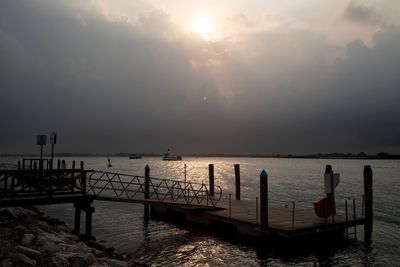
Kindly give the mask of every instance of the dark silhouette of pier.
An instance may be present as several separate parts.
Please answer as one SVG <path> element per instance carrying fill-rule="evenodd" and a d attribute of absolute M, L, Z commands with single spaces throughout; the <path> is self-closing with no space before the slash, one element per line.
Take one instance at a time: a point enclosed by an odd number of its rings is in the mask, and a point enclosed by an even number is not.
<path fill-rule="evenodd" d="M 239 165 L 235 165 L 236 198 L 232 200 L 231 195 L 223 199 L 222 189 L 214 184 L 214 166 L 210 163 L 209 170 L 209 184 L 155 178 L 150 176 L 150 167 L 146 166 L 144 176 L 117 173 L 91 170 L 85 170 L 83 162 L 75 169 L 75 160 L 67 170 L 65 161 L 59 161 L 54 170 L 52 160 L 42 159 L 24 159 L 18 166 L 17 170 L 0 170 L 0 207 L 73 203 L 75 210 L 74 233 L 80 235 L 81 211 L 85 212 L 85 236 L 92 237 L 92 217 L 95 210 L 92 202 L 96 200 L 144 204 L 144 219 L 148 220 L 151 215 L 160 215 L 178 220 L 199 224 L 205 227 L 227 230 L 235 234 L 261 239 L 265 239 L 277 237 L 285 239 L 290 238 L 309 238 L 327 236 L 349 235 L 349 229 L 353 229 L 354 238 L 357 234 L 357 225 L 365 225 L 365 239 L 370 240 L 372 231 L 372 171 L 369 165 L 364 168 L 364 195 L 362 208 L 362 216 L 357 216 L 356 208 L 354 203 L 352 212 L 348 210 L 347 201 L 345 214 L 339 214 L 333 213 L 329 215 L 325 206 L 325 218 L 318 218 L 313 210 L 296 208 L 293 202 L 293 207 L 281 207 L 270 205 L 268 201 L 268 175 L 264 170 L 260 175 L 260 200 L 241 200 L 240 195 L 240 172 Z"/>

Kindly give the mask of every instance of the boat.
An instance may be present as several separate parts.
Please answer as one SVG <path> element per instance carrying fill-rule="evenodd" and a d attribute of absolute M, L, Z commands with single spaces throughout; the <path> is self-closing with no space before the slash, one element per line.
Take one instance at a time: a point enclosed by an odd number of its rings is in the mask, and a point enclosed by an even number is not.
<path fill-rule="evenodd" d="M 168 151 L 164 153 L 163 157 L 162 159 L 166 161 L 175 161 L 182 160 L 182 156 L 174 155 L 170 154 L 170 150 L 168 148 Z"/>
<path fill-rule="evenodd" d="M 137 154 L 130 154 L 129 157 L 129 159 L 140 159 L 143 157 L 141 155 Z"/>

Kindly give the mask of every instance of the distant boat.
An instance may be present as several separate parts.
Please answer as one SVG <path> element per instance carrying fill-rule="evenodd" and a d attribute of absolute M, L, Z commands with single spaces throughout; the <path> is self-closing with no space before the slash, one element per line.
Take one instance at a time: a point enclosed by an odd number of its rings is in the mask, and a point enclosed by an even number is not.
<path fill-rule="evenodd" d="M 182 156 L 174 155 L 170 154 L 170 150 L 168 148 L 168 151 L 164 153 L 163 157 L 162 159 L 166 161 L 175 161 L 182 160 Z"/>
<path fill-rule="evenodd" d="M 143 157 L 141 155 L 137 154 L 130 154 L 129 157 L 129 159 L 140 159 Z"/>

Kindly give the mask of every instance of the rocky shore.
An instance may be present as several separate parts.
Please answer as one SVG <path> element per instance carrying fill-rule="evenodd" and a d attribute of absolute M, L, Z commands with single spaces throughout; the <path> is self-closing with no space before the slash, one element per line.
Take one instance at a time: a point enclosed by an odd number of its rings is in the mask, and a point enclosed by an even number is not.
<path fill-rule="evenodd" d="M 109 266 L 114 267 L 137 266 L 145 266 L 134 261 L 129 255 L 116 253 L 113 248 L 108 248 L 92 240 L 88 241 L 84 241 L 72 234 L 71 230 L 63 221 L 46 216 L 35 208 L 30 207 L 18 208 L 8 208 L 0 210 L 0 267 L 29 266 L 68 267 L 69 266 L 77 267 L 90 266 Z"/>

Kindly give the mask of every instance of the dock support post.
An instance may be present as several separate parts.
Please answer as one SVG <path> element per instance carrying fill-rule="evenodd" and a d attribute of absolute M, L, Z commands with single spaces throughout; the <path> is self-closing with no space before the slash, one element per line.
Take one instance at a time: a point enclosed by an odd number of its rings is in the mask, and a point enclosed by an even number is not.
<path fill-rule="evenodd" d="M 92 237 L 92 215 L 94 212 L 94 207 L 91 207 L 89 203 L 88 207 L 86 207 L 86 212 L 85 229 L 85 233 L 88 238 Z"/>
<path fill-rule="evenodd" d="M 364 211 L 365 217 L 364 231 L 365 237 L 365 241 L 370 241 L 373 229 L 373 176 L 372 169 L 370 165 L 366 165 L 365 167 L 364 165 L 364 187 L 365 209 L 365 213 Z"/>
<path fill-rule="evenodd" d="M 229 218 L 231 218 L 231 212 L 232 214 L 231 208 L 232 210 L 231 199 L 231 193 L 229 193 Z"/>
<path fill-rule="evenodd" d="M 239 164 L 235 164 L 234 167 L 235 173 L 235 177 L 236 193 L 236 200 L 240 200 L 241 196 L 240 195 L 241 192 L 240 187 L 240 166 Z"/>
<path fill-rule="evenodd" d="M 213 164 L 209 164 L 209 192 L 210 196 L 214 196 L 214 166 Z"/>
<path fill-rule="evenodd" d="M 149 198 L 150 180 L 150 167 L 147 165 L 146 164 L 145 171 L 145 186 L 144 198 L 147 199 Z M 150 216 L 150 209 L 149 204 L 144 204 L 144 220 L 147 221 L 149 220 Z"/>
<path fill-rule="evenodd" d="M 81 213 L 81 207 L 79 203 L 75 202 L 74 205 L 75 210 L 74 225 L 74 231 L 73 231 L 75 235 L 79 236 L 80 232 Z"/>
<path fill-rule="evenodd" d="M 267 171 L 263 170 L 260 175 L 260 213 L 261 217 L 260 219 L 261 229 L 265 231 L 268 227 L 268 178 Z"/>
<path fill-rule="evenodd" d="M 354 230 L 354 238 L 357 239 L 357 231 L 356 216 L 356 203 L 354 198 L 353 201 L 353 214 Z"/>

